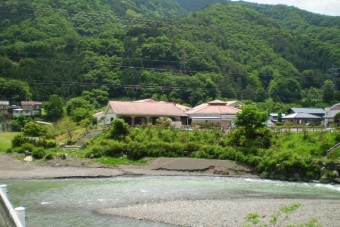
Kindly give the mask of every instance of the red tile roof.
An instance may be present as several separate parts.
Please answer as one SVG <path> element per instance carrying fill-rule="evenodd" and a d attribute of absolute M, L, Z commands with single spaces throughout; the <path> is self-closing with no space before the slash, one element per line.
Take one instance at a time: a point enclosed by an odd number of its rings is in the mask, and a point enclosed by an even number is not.
<path fill-rule="evenodd" d="M 187 116 L 184 112 L 173 103 L 151 101 L 149 100 L 142 100 L 138 101 L 126 101 L 128 102 L 120 101 L 110 101 L 109 104 L 114 113 L 119 114 L 117 115 L 122 115 L 151 116 Z"/>
<path fill-rule="evenodd" d="M 186 112 L 188 114 L 217 114 L 221 115 L 230 114 L 236 114 L 241 111 L 241 110 L 231 106 L 228 106 L 228 102 L 224 102 L 219 100 L 214 100 L 214 101 L 207 103 L 205 103 L 195 107 L 192 109 Z"/>

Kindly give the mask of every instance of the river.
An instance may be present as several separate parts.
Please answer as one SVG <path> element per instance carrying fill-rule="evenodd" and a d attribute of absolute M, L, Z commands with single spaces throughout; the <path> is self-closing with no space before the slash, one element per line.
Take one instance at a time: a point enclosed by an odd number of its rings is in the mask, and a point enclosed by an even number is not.
<path fill-rule="evenodd" d="M 27 180 L 1 180 L 0 184 L 8 184 L 9 196 L 13 206 L 22 206 L 26 207 L 27 225 L 36 227 L 45 226 L 63 227 L 68 226 L 108 226 L 173 226 L 170 225 L 126 218 L 106 216 L 97 214 L 93 211 L 100 209 L 123 206 L 134 204 L 181 199 L 206 199 L 251 198 L 283 198 L 329 199 L 340 200 L 340 185 L 331 185 L 312 183 L 298 183 L 255 179 L 220 177 L 192 176 L 121 176 L 123 177 L 87 179 Z"/>

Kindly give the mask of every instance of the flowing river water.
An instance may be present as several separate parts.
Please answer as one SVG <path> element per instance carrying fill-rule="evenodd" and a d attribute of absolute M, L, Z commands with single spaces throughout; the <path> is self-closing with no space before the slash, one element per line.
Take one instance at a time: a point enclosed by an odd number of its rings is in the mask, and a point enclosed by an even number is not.
<path fill-rule="evenodd" d="M 26 180 L 12 180 L 0 181 L 0 184 L 8 184 L 9 196 L 13 206 L 22 206 L 26 207 L 27 225 L 36 227 L 45 226 L 63 227 L 68 226 L 108 226 L 172 226 L 170 225 L 120 217 L 99 215 L 95 211 L 99 209 L 123 206 L 134 204 L 182 199 L 218 199 L 241 198 L 283 198 L 330 199 L 340 200 L 340 185 L 329 185 L 313 183 L 299 183 L 241 178 L 194 176 L 121 176 L 123 177 L 88 179 Z"/>

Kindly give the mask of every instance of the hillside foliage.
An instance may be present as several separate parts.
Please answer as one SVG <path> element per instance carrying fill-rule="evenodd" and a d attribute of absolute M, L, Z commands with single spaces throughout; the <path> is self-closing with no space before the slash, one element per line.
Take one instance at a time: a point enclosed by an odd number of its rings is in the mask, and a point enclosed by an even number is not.
<path fill-rule="evenodd" d="M 295 103 L 302 106 L 325 106 L 340 101 L 340 80 L 339 76 L 340 56 L 340 17 L 334 17 L 319 15 L 282 5 L 274 6 L 215 0 L 178 0 L 174 1 L 158 0 L 83 1 L 77 0 L 34 0 L 28 1 L 13 0 L 0 2 L 0 98 L 18 102 L 23 99 L 48 100 L 50 95 L 55 94 L 67 100 L 81 95 L 85 92 L 97 89 L 104 91 L 110 99 L 130 99 L 153 98 L 157 100 L 172 101 L 193 105 L 217 98 L 224 99 L 240 99 L 258 102 Z"/>

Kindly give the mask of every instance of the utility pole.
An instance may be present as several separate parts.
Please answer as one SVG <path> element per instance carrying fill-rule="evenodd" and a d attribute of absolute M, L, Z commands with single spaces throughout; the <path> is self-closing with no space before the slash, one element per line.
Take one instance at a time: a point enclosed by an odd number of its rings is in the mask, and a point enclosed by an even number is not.
<path fill-rule="evenodd" d="M 186 59 L 187 55 L 185 50 L 183 47 L 180 51 L 180 70 L 182 74 L 186 74 Z"/>

